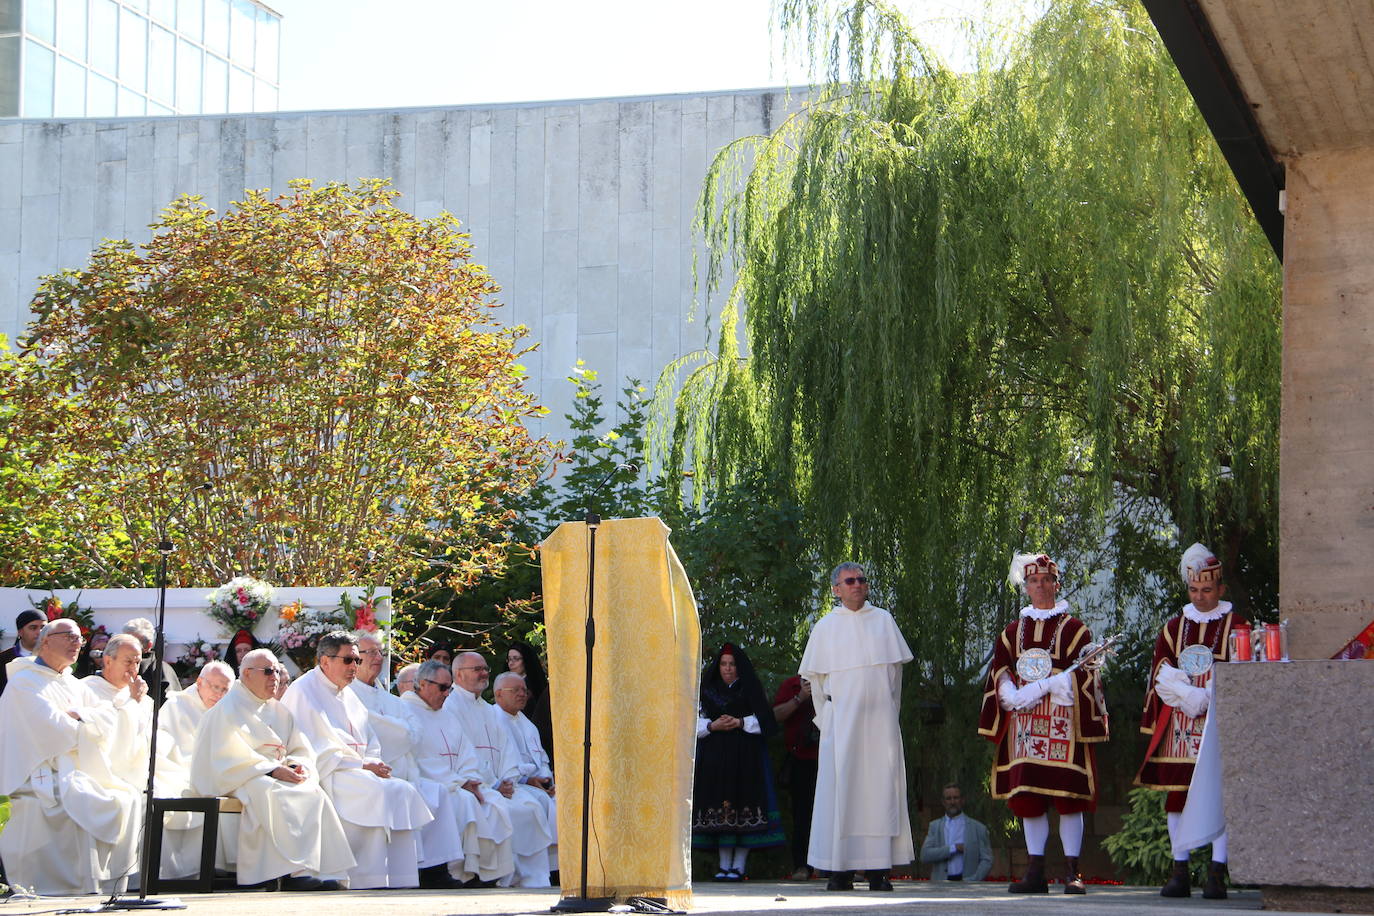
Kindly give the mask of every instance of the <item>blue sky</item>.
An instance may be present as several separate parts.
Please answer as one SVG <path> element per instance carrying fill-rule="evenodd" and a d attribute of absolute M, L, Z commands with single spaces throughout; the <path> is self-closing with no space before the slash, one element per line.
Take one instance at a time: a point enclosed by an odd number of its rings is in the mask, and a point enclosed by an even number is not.
<path fill-rule="evenodd" d="M 770 29 L 772 13 L 770 0 L 583 0 L 577 3 L 526 0 L 266 0 L 283 15 L 280 109 L 295 110 L 453 105 L 690 92 L 782 85 L 801 76 L 780 66 L 780 42 Z M 950 21 L 982 5 L 974 0 L 932 0 L 899 3 L 946 55 L 958 53 Z"/>

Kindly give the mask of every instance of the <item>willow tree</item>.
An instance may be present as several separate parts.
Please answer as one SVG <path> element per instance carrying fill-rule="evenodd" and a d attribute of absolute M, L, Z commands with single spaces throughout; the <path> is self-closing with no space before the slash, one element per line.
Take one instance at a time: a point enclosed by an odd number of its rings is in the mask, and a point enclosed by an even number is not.
<path fill-rule="evenodd" d="M 63 519 L 81 552 L 83 579 L 47 565 L 55 558 L 44 529 L 23 525 L 0 551 L 5 579 L 76 585 L 147 585 L 159 532 L 168 523 L 181 549 L 172 559 L 173 583 L 208 586 L 247 573 L 284 585 L 410 584 L 418 577 L 460 588 L 503 560 L 509 495 L 531 485 L 550 455 L 547 443 L 530 435 L 524 421 L 542 411 L 522 383 L 523 330 L 492 322 L 494 285 L 452 216 L 421 220 L 397 207 L 386 182 L 366 179 L 355 186 L 296 182 L 279 198 L 252 191 L 220 215 L 189 196 L 168 207 L 145 246 L 110 240 L 94 252 L 87 267 L 44 278 L 32 305 L 36 315 L 18 356 L 4 364 L 5 436 L 22 447 L 34 473 L 0 478 L 5 496 L 46 520 Z"/>
<path fill-rule="evenodd" d="M 1243 606 L 1273 600 L 1280 337 L 1278 266 L 1150 21 L 1130 0 L 1059 0 L 1016 38 L 986 47 L 972 73 L 943 68 L 886 5 L 860 1 L 832 16 L 821 0 L 786 0 L 781 19 L 830 70 L 801 111 L 770 135 L 741 140 L 717 157 L 701 199 L 699 219 L 708 244 L 705 282 L 735 276 L 717 342 L 666 373 L 661 392 L 691 367 L 675 401 L 671 461 L 694 463 L 698 481 L 724 486 L 760 462 L 781 470 L 806 513 L 802 523 L 815 556 L 825 563 L 852 557 L 866 564 L 920 659 L 914 689 L 950 716 L 947 747 L 969 747 L 975 708 L 968 698 L 992 635 L 1017 605 L 1005 582 L 1009 557 L 1017 549 L 1046 549 L 1062 557 L 1093 623 L 1114 626 L 1127 605 L 1145 609 L 1144 630 L 1154 609 L 1176 602 L 1175 549 L 1195 538 L 1211 542 L 1241 574 L 1234 590 Z"/>

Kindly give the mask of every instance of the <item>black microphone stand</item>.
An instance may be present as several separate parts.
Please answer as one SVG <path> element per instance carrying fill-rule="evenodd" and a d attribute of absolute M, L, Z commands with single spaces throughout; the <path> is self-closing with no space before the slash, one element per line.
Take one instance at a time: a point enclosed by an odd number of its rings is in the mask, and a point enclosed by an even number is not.
<path fill-rule="evenodd" d="M 591 898 L 588 894 L 588 853 L 592 732 L 592 707 L 593 651 L 595 644 L 595 576 L 596 534 L 602 520 L 597 513 L 589 509 L 585 517 L 588 534 L 588 567 L 587 610 L 584 641 L 585 649 L 584 716 L 580 868 L 580 897 L 564 897 L 550 909 L 552 913 L 608 912 L 614 904 L 614 897 Z M 635 464 L 621 464 L 609 473 L 593 490 L 590 499 L 620 470 L 639 470 Z"/>
<path fill-rule="evenodd" d="M 162 681 L 165 650 L 164 628 L 169 556 L 177 549 L 167 534 L 167 524 L 195 492 L 212 489 L 213 485 L 207 482 L 200 485 L 185 494 L 175 508 L 158 526 L 159 541 L 157 547 L 159 558 L 157 574 L 158 606 L 154 645 L 154 662 L 150 673 L 154 682 L 148 689 L 154 699 L 152 713 L 148 769 L 140 860 L 140 888 L 138 898 L 120 898 L 116 892 L 105 904 L 91 909 L 90 912 L 109 912 L 138 909 L 185 909 L 186 905 L 178 897 L 152 898 L 147 897 L 148 877 L 161 864 L 152 862 L 153 830 L 162 826 L 153 824 L 154 810 L 154 786 L 157 757 L 157 732 L 162 704 L 156 701 L 157 687 Z"/>

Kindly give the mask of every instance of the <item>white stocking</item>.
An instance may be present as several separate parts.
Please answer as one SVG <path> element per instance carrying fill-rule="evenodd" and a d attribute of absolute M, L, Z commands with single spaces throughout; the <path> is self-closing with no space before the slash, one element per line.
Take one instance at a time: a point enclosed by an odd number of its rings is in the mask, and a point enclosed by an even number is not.
<path fill-rule="evenodd" d="M 749 853 L 749 849 L 741 846 L 736 846 L 734 854 L 733 868 L 742 875 L 745 871 L 746 861 Z"/>
<path fill-rule="evenodd" d="M 1071 814 L 1061 814 L 1059 820 L 1059 834 L 1065 857 L 1076 857 L 1080 855 L 1084 831 L 1084 818 L 1082 812 Z"/>
<path fill-rule="evenodd" d="M 1215 838 L 1212 842 L 1211 860 L 1216 863 L 1226 863 L 1228 860 L 1228 834 L 1224 831 L 1221 835 Z"/>
<path fill-rule="evenodd" d="M 1047 813 L 1037 817 L 1026 818 L 1022 820 L 1028 855 L 1043 856 L 1049 834 L 1049 825 Z"/>
<path fill-rule="evenodd" d="M 719 871 L 728 871 L 732 866 L 734 851 L 733 847 L 722 846 L 718 847 L 719 855 Z"/>
<path fill-rule="evenodd" d="M 1181 818 L 1181 812 L 1167 812 L 1166 816 L 1168 833 L 1170 841 L 1171 850 L 1175 847 L 1177 831 Z M 1175 858 L 1175 861 L 1187 861 L 1186 853 L 1183 859 L 1179 859 Z"/>

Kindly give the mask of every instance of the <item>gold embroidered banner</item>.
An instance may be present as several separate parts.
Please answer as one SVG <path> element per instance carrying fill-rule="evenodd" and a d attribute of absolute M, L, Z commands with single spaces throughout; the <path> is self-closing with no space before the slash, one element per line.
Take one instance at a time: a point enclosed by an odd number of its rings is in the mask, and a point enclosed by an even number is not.
<path fill-rule="evenodd" d="M 592 897 L 658 896 L 677 909 L 691 905 L 690 851 L 696 705 L 701 665 L 699 620 L 690 583 L 668 539 L 669 529 L 657 518 L 604 520 L 596 534 L 595 645 L 593 660 L 591 792 L 587 893 Z M 562 523 L 540 548 L 558 784 L 559 862 L 563 896 L 581 896 L 580 879 L 588 531 L 584 522 Z"/>

